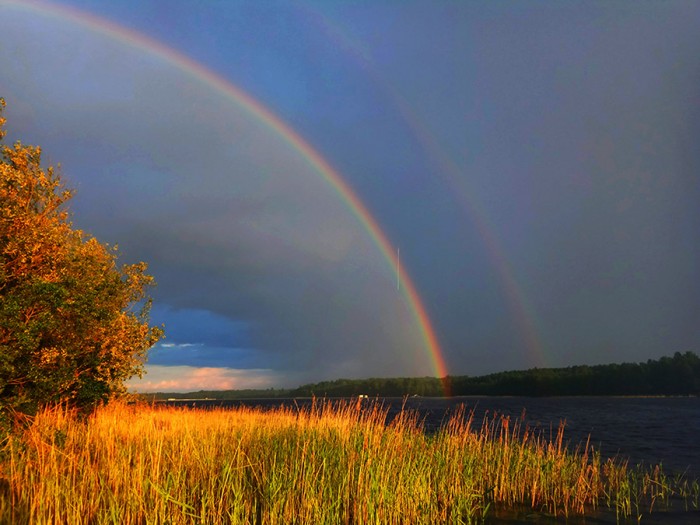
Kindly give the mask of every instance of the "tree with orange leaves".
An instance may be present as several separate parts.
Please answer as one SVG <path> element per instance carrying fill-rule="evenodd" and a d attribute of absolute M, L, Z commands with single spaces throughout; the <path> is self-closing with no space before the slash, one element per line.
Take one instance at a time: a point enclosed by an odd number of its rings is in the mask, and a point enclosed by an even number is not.
<path fill-rule="evenodd" d="M 123 392 L 125 379 L 142 373 L 147 350 L 162 336 L 162 329 L 149 326 L 150 299 L 145 291 L 154 283 L 152 277 L 146 274 L 146 264 L 117 265 L 117 247 L 110 247 L 72 226 L 66 206 L 73 193 L 64 187 L 57 170 L 41 167 L 41 148 L 17 144 L 2 147 L 0 161 L 0 408 L 31 413 L 44 404 L 63 402 L 85 407 Z M 0 139 L 4 138 L 2 111 L 6 103 L 0 97 Z"/>

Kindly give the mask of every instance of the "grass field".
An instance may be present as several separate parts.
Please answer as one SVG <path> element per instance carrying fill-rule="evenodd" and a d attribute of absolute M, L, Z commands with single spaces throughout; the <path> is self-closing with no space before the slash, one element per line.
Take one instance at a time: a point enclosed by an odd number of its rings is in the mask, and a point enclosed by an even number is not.
<path fill-rule="evenodd" d="M 307 524 L 477 523 L 497 510 L 526 507 L 549 514 L 569 516 L 593 513 L 601 507 L 611 509 L 621 518 L 635 519 L 680 497 L 681 505 L 698 508 L 698 482 L 667 479 L 660 469 L 630 470 L 622 460 L 604 460 L 587 443 L 573 449 L 564 444 L 562 428 L 553 437 L 536 435 L 513 420 L 497 417 L 476 422 L 469 413 L 456 413 L 437 434 L 425 434 L 416 415 L 405 411 L 387 425 L 387 412 L 380 404 L 323 401 L 308 409 L 280 408 L 269 411 L 249 408 L 202 410 L 147 405 L 112 403 L 83 418 L 63 407 L 45 410 L 7 436 L 0 447 L 0 523 L 67 524 Z"/>

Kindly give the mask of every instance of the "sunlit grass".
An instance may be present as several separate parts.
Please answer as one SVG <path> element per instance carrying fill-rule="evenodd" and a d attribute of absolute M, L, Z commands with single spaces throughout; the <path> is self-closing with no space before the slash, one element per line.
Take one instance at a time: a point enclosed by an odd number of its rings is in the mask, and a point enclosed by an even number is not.
<path fill-rule="evenodd" d="M 257 524 L 474 523 L 494 509 L 529 507 L 536 511 L 565 516 L 589 514 L 602 504 L 622 516 L 635 518 L 681 494 L 688 505 L 697 507 L 697 482 L 673 483 L 659 470 L 629 470 L 623 461 L 605 460 L 587 444 L 568 451 L 560 428 L 551 438 L 535 434 L 507 418 L 493 417 L 477 423 L 471 414 L 458 412 L 436 434 L 425 434 L 415 413 L 403 412 L 387 425 L 387 412 L 380 404 L 318 402 L 308 409 L 289 407 L 266 411 L 249 408 L 202 410 L 144 405 L 110 404 L 84 419 L 68 409 L 58 408 L 42 411 L 29 424 L 6 439 L 0 450 L 0 523 L 143 524 Z"/>

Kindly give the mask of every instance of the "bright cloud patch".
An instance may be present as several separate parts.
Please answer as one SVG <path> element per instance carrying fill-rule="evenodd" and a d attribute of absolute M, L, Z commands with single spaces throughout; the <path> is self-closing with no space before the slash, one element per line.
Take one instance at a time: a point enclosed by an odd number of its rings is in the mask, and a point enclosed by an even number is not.
<path fill-rule="evenodd" d="M 146 367 L 146 373 L 142 379 L 137 378 L 128 382 L 129 389 L 136 392 L 183 392 L 203 390 L 218 390 L 261 389 L 279 386 L 282 379 L 279 373 L 268 369 L 237 369 L 217 367 L 167 366 L 151 365 Z"/>

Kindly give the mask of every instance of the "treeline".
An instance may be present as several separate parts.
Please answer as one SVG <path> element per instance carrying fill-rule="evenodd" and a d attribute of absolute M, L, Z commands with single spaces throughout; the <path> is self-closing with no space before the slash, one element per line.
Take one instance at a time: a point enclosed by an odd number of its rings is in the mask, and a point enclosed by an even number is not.
<path fill-rule="evenodd" d="M 465 376 L 393 378 L 341 379 L 304 385 L 291 390 L 281 389 L 230 391 L 202 391 L 185 394 L 157 394 L 156 398 L 236 399 L 286 397 L 345 397 L 361 395 L 387 397 L 417 396 L 438 397 L 446 395 L 538 396 L 619 395 L 700 395 L 700 358 L 694 352 L 676 353 L 672 357 L 666 357 L 641 363 L 630 363 L 560 368 L 537 368 L 521 371 L 510 371 L 475 377 Z"/>
<path fill-rule="evenodd" d="M 534 369 L 499 373 L 478 377 L 458 377 L 450 378 L 453 395 L 512 395 L 535 396 L 602 395 L 700 395 L 700 359 L 694 352 L 687 352 L 683 354 L 676 352 L 673 357 L 663 357 L 658 360 L 649 360 L 644 363 L 630 363 L 588 366 L 577 366 L 554 369 Z"/>
<path fill-rule="evenodd" d="M 184 393 L 167 393 L 143 394 L 139 396 L 150 400 L 231 400 L 257 399 L 274 398 L 281 398 L 292 397 L 291 389 L 278 389 L 270 388 L 268 389 L 221 390 L 202 390 Z"/>
<path fill-rule="evenodd" d="M 398 397 L 415 395 L 427 397 L 438 397 L 446 395 L 442 386 L 443 382 L 439 379 L 434 377 L 411 377 L 409 378 L 393 378 L 341 379 L 303 385 L 291 391 L 291 395 L 295 397 L 307 397 L 311 396 L 324 397 L 339 397 L 365 395 L 372 397 Z M 446 378 L 450 380 L 457 378 Z"/>
<path fill-rule="evenodd" d="M 442 379 L 428 377 L 420 378 L 402 378 L 351 380 L 341 379 L 302 386 L 292 391 L 292 396 L 348 396 L 364 394 L 371 396 L 392 396 L 417 395 L 421 396 L 466 395 L 561 396 L 584 395 L 700 395 L 700 359 L 695 353 L 687 352 L 642 363 L 630 363 L 587 366 L 575 366 L 564 368 L 537 368 L 521 371 L 510 371 L 475 377 L 463 376 L 448 376 Z"/>

